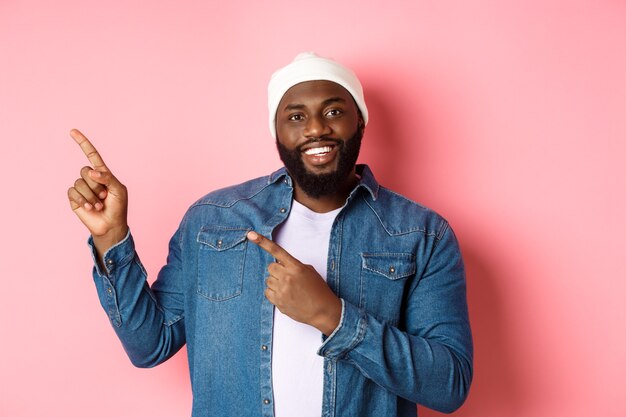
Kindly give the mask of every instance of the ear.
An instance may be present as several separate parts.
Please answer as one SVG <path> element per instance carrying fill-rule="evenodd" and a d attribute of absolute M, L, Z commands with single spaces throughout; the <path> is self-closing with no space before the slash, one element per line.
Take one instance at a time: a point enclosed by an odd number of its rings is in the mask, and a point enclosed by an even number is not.
<path fill-rule="evenodd" d="M 365 127 L 365 123 L 360 113 L 359 114 L 358 123 L 357 127 L 361 132 L 362 135 L 364 132 Z"/>

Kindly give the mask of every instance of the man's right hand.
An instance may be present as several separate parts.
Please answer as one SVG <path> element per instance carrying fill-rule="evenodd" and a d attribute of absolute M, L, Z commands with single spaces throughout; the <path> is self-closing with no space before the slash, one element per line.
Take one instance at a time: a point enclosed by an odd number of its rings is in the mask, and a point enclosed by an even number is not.
<path fill-rule="evenodd" d="M 78 130 L 72 128 L 70 135 L 82 149 L 92 166 L 86 166 L 81 169 L 79 178 L 75 181 L 74 186 L 68 189 L 68 196 L 71 208 L 78 217 L 91 233 L 101 264 L 104 253 L 112 246 L 124 239 L 128 231 L 127 216 L 128 196 L 126 187 L 112 174 L 95 148 L 87 138 Z"/>

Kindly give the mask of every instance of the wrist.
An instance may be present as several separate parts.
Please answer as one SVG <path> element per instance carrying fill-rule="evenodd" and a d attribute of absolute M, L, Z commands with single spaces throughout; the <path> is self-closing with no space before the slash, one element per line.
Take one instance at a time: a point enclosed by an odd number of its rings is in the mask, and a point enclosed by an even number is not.
<path fill-rule="evenodd" d="M 96 235 L 92 234 L 92 239 L 98 255 L 98 258 L 101 260 L 108 249 L 120 242 L 125 238 L 129 231 L 128 225 L 124 224 L 113 228 L 101 235 Z"/>
<path fill-rule="evenodd" d="M 328 304 L 324 311 L 320 313 L 319 317 L 315 326 L 319 330 L 326 336 L 330 336 L 339 325 L 341 319 L 342 311 L 342 303 L 340 299 L 335 296 L 332 302 Z"/>

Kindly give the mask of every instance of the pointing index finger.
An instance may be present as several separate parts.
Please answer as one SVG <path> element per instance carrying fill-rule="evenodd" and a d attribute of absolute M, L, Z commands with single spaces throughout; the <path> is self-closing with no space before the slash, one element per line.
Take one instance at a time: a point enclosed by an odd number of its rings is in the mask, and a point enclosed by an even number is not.
<path fill-rule="evenodd" d="M 284 249 L 276 243 L 253 231 L 249 231 L 246 236 L 249 240 L 256 244 L 264 250 L 275 258 L 279 263 L 283 264 L 290 263 L 290 264 L 300 262 L 290 254 Z"/>
<path fill-rule="evenodd" d="M 88 159 L 95 169 L 103 169 L 108 171 L 108 169 L 102 158 L 96 149 L 90 141 L 77 129 L 73 129 L 70 131 L 70 135 L 81 148 Z"/>

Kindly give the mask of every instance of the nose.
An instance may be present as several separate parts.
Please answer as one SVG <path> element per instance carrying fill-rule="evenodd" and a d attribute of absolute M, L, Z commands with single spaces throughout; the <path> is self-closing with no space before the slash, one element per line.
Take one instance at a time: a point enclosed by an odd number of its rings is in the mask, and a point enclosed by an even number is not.
<path fill-rule="evenodd" d="M 322 116 L 312 116 L 308 118 L 306 123 L 304 132 L 304 136 L 308 138 L 319 138 L 329 134 L 333 131 Z"/>

